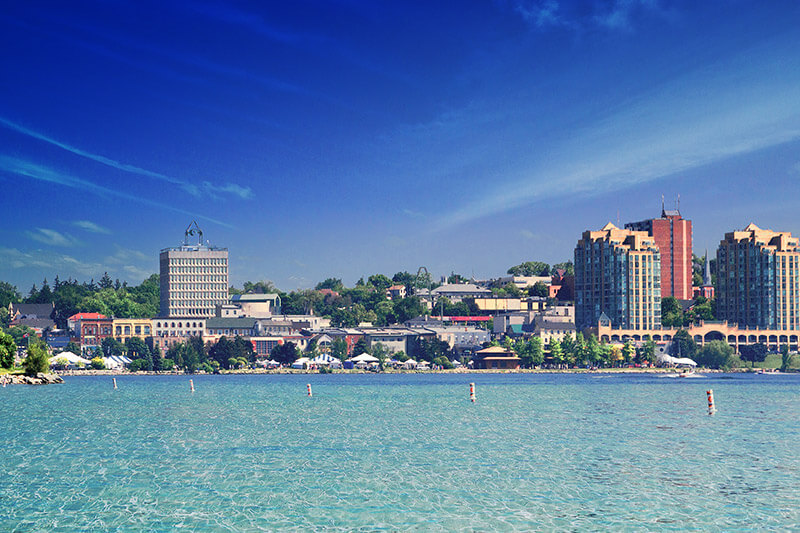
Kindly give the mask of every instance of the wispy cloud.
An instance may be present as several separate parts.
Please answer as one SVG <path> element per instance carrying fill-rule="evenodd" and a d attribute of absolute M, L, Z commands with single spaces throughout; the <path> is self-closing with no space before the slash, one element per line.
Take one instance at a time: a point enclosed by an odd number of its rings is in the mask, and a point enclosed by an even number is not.
<path fill-rule="evenodd" d="M 66 234 L 61 233 L 55 230 L 46 228 L 36 228 L 35 231 L 25 231 L 26 235 L 32 239 L 45 244 L 53 246 L 70 247 L 80 243 L 76 239 Z"/>
<path fill-rule="evenodd" d="M 405 215 L 412 218 L 420 219 L 425 218 L 425 215 L 421 212 L 417 211 L 407 208 L 403 208 L 401 212 Z"/>
<path fill-rule="evenodd" d="M 254 196 L 251 188 L 229 183 L 222 185 L 215 185 L 207 181 L 202 184 L 202 189 L 211 195 L 216 195 L 220 193 L 234 195 L 242 199 L 250 199 Z"/>
<path fill-rule="evenodd" d="M 155 263 L 155 258 L 150 258 L 138 251 L 119 248 L 115 254 L 100 260 L 88 260 L 84 258 L 79 259 L 73 256 L 51 249 L 35 249 L 24 251 L 19 249 L 0 246 L 0 271 L 7 273 L 16 270 L 26 271 L 25 278 L 30 279 L 40 275 L 48 277 L 56 274 L 63 279 L 74 277 L 78 279 L 99 278 L 104 272 L 108 272 L 112 277 L 126 280 L 130 283 L 138 283 L 155 272 L 148 267 L 148 263 Z M 126 257 L 126 262 L 122 263 L 116 260 L 120 257 Z"/>
<path fill-rule="evenodd" d="M 74 154 L 118 170 L 145 177 L 151 178 L 176 185 L 193 196 L 200 196 L 202 190 L 197 185 L 162 173 L 152 171 L 133 165 L 128 164 L 97 154 L 81 149 L 25 127 L 0 116 L 0 123 L 7 128 L 27 136 L 57 147 Z M 244 199 L 251 197 L 249 187 L 229 184 L 222 186 L 215 186 L 208 182 L 203 182 L 203 188 L 207 190 L 213 189 L 215 192 L 230 193 Z"/>
<path fill-rule="evenodd" d="M 530 24 L 539 29 L 559 27 L 575 30 L 584 30 L 592 28 L 602 28 L 610 30 L 632 30 L 635 17 L 647 14 L 665 15 L 668 11 L 662 7 L 660 2 L 653 0 L 595 0 L 588 2 L 580 2 L 557 0 L 514 0 L 513 9 L 518 13 Z"/>
<path fill-rule="evenodd" d="M 77 220 L 72 223 L 72 225 L 92 233 L 103 234 L 111 234 L 110 230 L 95 223 L 87 220 Z"/>
<path fill-rule="evenodd" d="M 206 220 L 225 227 L 232 228 L 230 224 L 224 222 L 205 215 L 187 211 L 183 209 L 126 193 L 118 189 L 107 188 L 85 179 L 80 178 L 25 160 L 0 154 L 0 172 L 4 171 L 15 175 L 53 184 L 76 189 L 106 198 L 116 197 L 146 205 L 190 216 L 199 219 Z"/>
<path fill-rule="evenodd" d="M 190 8 L 196 12 L 214 20 L 246 27 L 259 34 L 277 42 L 293 45 L 303 42 L 310 42 L 320 43 L 325 41 L 326 39 L 316 34 L 287 30 L 272 25 L 265 21 L 263 17 L 257 14 L 245 11 L 228 4 L 218 4 L 203 2 L 190 3 Z"/>
<path fill-rule="evenodd" d="M 443 228 L 528 205 L 537 201 L 569 195 L 595 195 L 632 186 L 773 146 L 800 139 L 800 94 L 795 90 L 800 81 L 800 63 L 793 52 L 795 43 L 776 40 L 721 64 L 711 65 L 679 77 L 630 103 L 624 108 L 575 132 L 571 139 L 554 146 L 541 147 L 549 152 L 547 160 L 522 162 L 514 171 L 506 174 L 517 177 L 501 183 L 493 180 L 492 188 L 481 192 L 477 198 L 451 210 L 439 219 L 439 227 Z"/>
<path fill-rule="evenodd" d="M 104 263 L 116 265 L 124 265 L 136 262 L 141 262 L 148 261 L 152 259 L 142 252 L 137 250 L 126 248 L 116 245 L 115 253 L 105 258 Z"/>

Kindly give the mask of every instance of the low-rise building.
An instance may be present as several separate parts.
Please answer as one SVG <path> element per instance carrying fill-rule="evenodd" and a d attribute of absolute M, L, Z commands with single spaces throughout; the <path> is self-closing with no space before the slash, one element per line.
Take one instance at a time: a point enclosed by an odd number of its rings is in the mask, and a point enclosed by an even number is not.
<path fill-rule="evenodd" d="M 405 285 L 400 284 L 398 285 L 393 285 L 387 288 L 386 291 L 387 297 L 392 300 L 406 298 L 407 290 Z"/>
<path fill-rule="evenodd" d="M 159 317 L 151 320 L 153 337 L 182 337 L 186 338 L 194 336 L 202 337 L 205 331 L 205 327 L 206 319 L 193 317 L 173 317 L 167 318 Z"/>
<path fill-rule="evenodd" d="M 515 354 L 513 350 L 509 350 L 500 346 L 494 346 L 477 351 L 472 359 L 473 368 L 479 369 L 511 370 L 520 368 L 521 361 L 519 357 Z"/>
<path fill-rule="evenodd" d="M 80 328 L 81 350 L 83 354 L 90 355 L 94 352 L 95 348 L 99 347 L 104 339 L 109 337 L 113 337 L 113 320 L 110 318 L 98 318 L 92 319 L 86 318 L 80 320 Z"/>
<path fill-rule="evenodd" d="M 491 336 L 490 332 L 484 329 L 466 326 L 427 326 L 423 329 L 434 332 L 438 340 L 447 342 L 452 350 L 454 350 L 459 354 L 470 352 L 474 352 L 478 349 L 485 343 L 491 341 Z"/>
<path fill-rule="evenodd" d="M 136 337 L 142 339 L 152 336 L 152 319 L 146 318 L 115 318 L 112 319 L 113 325 L 113 335 L 118 341 L 123 342 L 132 337 Z"/>
<path fill-rule="evenodd" d="M 80 324 L 82 320 L 87 319 L 105 319 L 109 317 L 99 313 L 93 313 L 82 312 L 74 314 L 67 319 L 67 328 L 69 332 L 76 336 L 80 336 L 80 330 L 81 332 Z"/>

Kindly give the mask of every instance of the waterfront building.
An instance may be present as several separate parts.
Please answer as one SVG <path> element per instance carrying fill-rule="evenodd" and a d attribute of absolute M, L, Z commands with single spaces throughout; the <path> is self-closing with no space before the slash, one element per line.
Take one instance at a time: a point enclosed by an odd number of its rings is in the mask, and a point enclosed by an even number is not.
<path fill-rule="evenodd" d="M 178 317 L 188 319 L 209 318 L 215 316 L 216 305 L 228 304 L 229 273 L 228 268 L 228 252 L 226 248 L 213 247 L 203 240 L 203 233 L 194 221 L 186 230 L 183 244 L 179 247 L 163 249 L 160 254 L 160 316 L 167 318 Z M 198 238 L 197 243 L 190 244 L 189 238 L 196 234 Z"/>
<path fill-rule="evenodd" d="M 102 314 L 93 312 L 81 312 L 71 315 L 67 320 L 67 328 L 70 333 L 78 337 L 80 337 L 81 328 L 80 327 L 81 321 L 85 319 L 102 319 L 109 318 Z"/>
<path fill-rule="evenodd" d="M 84 355 L 92 355 L 96 348 L 100 347 L 104 338 L 113 337 L 113 319 L 109 318 L 84 318 L 79 321 L 79 330 L 81 345 L 81 350 Z"/>
<path fill-rule="evenodd" d="M 501 369 L 510 370 L 520 368 L 521 359 L 516 355 L 514 351 L 498 346 L 494 346 L 483 349 L 476 352 L 472 359 L 472 364 L 475 369 Z"/>
<path fill-rule="evenodd" d="M 763 229 L 751 223 L 744 230 L 726 233 L 717 250 L 717 313 L 718 317 L 745 327 L 778 330 L 800 330 L 800 251 L 797 238 L 792 237 L 790 232 L 779 232 Z"/>
<path fill-rule="evenodd" d="M 152 319 L 146 318 L 127 318 L 123 319 L 113 318 L 113 335 L 119 342 L 123 342 L 132 337 L 143 339 L 152 335 Z"/>
<path fill-rule="evenodd" d="M 661 297 L 673 296 L 678 299 L 687 300 L 693 297 L 692 279 L 693 275 L 692 262 L 692 221 L 683 219 L 678 209 L 672 210 L 665 209 L 662 201 L 662 213 L 660 218 L 646 220 L 625 224 L 625 229 L 636 231 L 644 231 L 654 238 L 660 252 L 661 270 Z"/>
<path fill-rule="evenodd" d="M 599 231 L 585 231 L 574 250 L 575 286 L 575 322 L 578 330 L 596 326 L 601 316 L 605 314 L 614 326 L 635 329 L 650 329 L 661 325 L 660 253 L 653 237 L 643 231 L 623 230 L 609 223 Z"/>

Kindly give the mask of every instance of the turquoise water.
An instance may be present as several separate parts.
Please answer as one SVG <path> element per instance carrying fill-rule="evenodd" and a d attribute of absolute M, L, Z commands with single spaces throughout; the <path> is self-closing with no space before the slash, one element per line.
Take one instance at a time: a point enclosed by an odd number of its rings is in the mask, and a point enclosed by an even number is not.
<path fill-rule="evenodd" d="M 0 389 L 0 531 L 165 531 L 175 529 L 213 531 L 306 530 L 657 530 L 700 530 L 800 529 L 800 375 L 711 375 L 706 379 L 672 379 L 648 375 L 331 375 L 194 376 L 196 393 L 189 393 L 188 377 L 118 377 L 119 390 L 112 390 L 111 377 L 68 377 L 65 385 L 40 387 L 13 386 Z M 705 389 L 713 387 L 719 413 L 707 416 Z M 469 381 L 476 382 L 477 404 L 469 403 Z M 314 397 L 306 397 L 306 383 L 312 383 Z"/>

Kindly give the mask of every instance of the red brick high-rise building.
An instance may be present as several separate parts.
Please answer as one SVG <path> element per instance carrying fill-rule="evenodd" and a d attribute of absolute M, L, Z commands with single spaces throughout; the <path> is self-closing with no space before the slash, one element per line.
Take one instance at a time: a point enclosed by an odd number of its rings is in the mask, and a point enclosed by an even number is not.
<path fill-rule="evenodd" d="M 654 238 L 661 255 L 661 297 L 673 296 L 678 299 L 688 300 L 693 298 L 692 278 L 693 274 L 692 265 L 692 224 L 690 220 L 683 219 L 678 209 L 672 210 L 665 210 L 662 199 L 662 211 L 661 218 L 647 220 L 625 224 L 626 229 L 638 231 L 645 231 Z"/>

